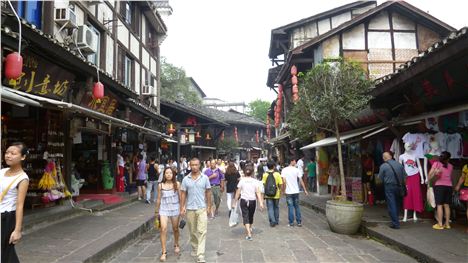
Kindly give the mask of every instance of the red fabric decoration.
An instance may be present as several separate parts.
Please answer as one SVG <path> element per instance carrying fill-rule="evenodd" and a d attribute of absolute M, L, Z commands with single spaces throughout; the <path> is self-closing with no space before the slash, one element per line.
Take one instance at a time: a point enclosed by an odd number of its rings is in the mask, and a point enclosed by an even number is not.
<path fill-rule="evenodd" d="M 17 52 L 13 52 L 13 53 L 8 54 L 5 59 L 5 65 L 4 63 L 5 71 L 5 77 L 8 79 L 16 79 L 20 77 L 22 73 L 23 63 L 23 59 L 21 55 Z"/>
<path fill-rule="evenodd" d="M 438 94 L 438 92 L 432 84 L 427 80 L 423 80 L 422 83 L 423 89 L 426 97 L 428 97 L 428 99 L 432 99 L 432 97 Z"/>
<path fill-rule="evenodd" d="M 447 70 L 445 70 L 443 74 L 444 76 L 445 81 L 448 87 L 448 88 L 452 89 L 454 85 L 454 81 L 455 82 L 453 78 L 452 78 Z"/>

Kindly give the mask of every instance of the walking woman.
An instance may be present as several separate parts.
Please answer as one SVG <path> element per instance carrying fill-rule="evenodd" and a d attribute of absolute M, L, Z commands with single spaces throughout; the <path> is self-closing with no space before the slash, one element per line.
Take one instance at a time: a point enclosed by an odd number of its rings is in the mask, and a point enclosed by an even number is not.
<path fill-rule="evenodd" d="M 237 185 L 240 179 L 240 175 L 239 171 L 235 168 L 234 162 L 230 161 L 226 169 L 225 178 L 226 183 L 227 203 L 229 211 L 229 216 L 230 216 L 232 204 L 232 201 L 235 195 L 236 191 Z"/>
<path fill-rule="evenodd" d="M 245 168 L 244 175 L 240 180 L 238 184 L 234 203 L 233 201 L 232 209 L 236 208 L 237 202 L 240 197 L 240 205 L 242 213 L 243 223 L 245 227 L 246 233 L 246 240 L 252 241 L 252 227 L 253 221 L 256 205 L 257 200 L 260 205 L 260 209 L 263 211 L 264 206 L 259 181 L 252 177 L 254 173 L 254 168 L 252 164 L 248 164 Z"/>
<path fill-rule="evenodd" d="M 429 181 L 435 181 L 433 189 L 434 189 L 435 202 L 437 209 L 437 215 L 436 217 L 437 223 L 433 225 L 433 229 L 440 230 L 447 229 L 451 228 L 449 223 L 450 219 L 450 206 L 452 195 L 452 181 L 451 177 L 453 169 L 453 166 L 449 162 L 451 156 L 449 152 L 445 151 L 440 154 L 440 161 L 434 162 L 431 169 L 429 173 Z M 443 218 L 445 215 L 445 224 L 443 224 Z"/>
<path fill-rule="evenodd" d="M 138 158 L 139 163 L 138 161 L 137 179 L 137 183 L 136 183 L 138 191 L 138 200 L 141 200 L 145 198 L 144 196 L 146 192 L 146 188 L 145 186 L 147 178 L 146 169 L 146 160 L 143 159 L 143 155 L 139 153 Z"/>
<path fill-rule="evenodd" d="M 5 153 L 5 161 L 9 168 L 1 169 L 0 172 L 0 185 L 1 189 L 0 196 L 1 226 L 1 262 L 15 263 L 20 261 L 19 260 L 14 247 L 20 240 L 22 236 L 22 228 L 24 204 L 29 182 L 29 178 L 22 168 L 22 161 L 24 161 L 27 153 L 27 149 L 24 143 L 20 142 L 15 142 L 8 147 Z"/>
<path fill-rule="evenodd" d="M 174 251 L 177 256 L 180 252 L 179 241 L 179 231 L 178 227 L 179 223 L 180 205 L 180 184 L 176 178 L 176 172 L 170 167 L 165 167 L 162 181 L 158 187 L 158 198 L 156 202 L 156 216 L 160 216 L 160 223 L 161 227 L 160 232 L 160 237 L 162 250 L 162 254 L 159 261 L 163 262 L 166 261 L 167 253 L 166 241 L 167 239 L 167 232 L 168 222 L 171 222 L 174 235 Z"/>

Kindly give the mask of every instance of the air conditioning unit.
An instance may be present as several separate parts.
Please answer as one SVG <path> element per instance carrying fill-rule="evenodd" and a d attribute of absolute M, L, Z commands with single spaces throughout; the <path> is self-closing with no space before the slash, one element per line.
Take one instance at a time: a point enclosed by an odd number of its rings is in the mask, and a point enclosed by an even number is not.
<path fill-rule="evenodd" d="M 153 86 L 145 85 L 142 87 L 142 91 L 141 94 L 145 96 L 155 96 L 154 92 L 154 88 Z"/>
<path fill-rule="evenodd" d="M 76 27 L 77 24 L 76 19 L 76 15 L 74 11 L 69 8 L 55 8 L 55 17 L 54 15 L 55 22 L 61 26 L 65 26 L 67 28 L 72 28 Z"/>
<path fill-rule="evenodd" d="M 97 52 L 98 44 L 98 37 L 96 33 L 87 26 L 83 25 L 78 27 L 78 31 L 77 33 L 76 40 L 77 48 L 79 48 L 82 53 L 89 54 L 95 53 Z"/>

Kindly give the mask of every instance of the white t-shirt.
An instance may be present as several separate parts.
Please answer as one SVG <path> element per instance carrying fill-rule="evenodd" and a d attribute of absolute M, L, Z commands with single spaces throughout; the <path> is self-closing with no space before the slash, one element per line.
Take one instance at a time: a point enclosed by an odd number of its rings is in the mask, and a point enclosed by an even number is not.
<path fill-rule="evenodd" d="M 119 154 L 117 154 L 117 162 L 118 166 L 122 167 L 126 167 L 125 166 L 124 158 Z"/>
<path fill-rule="evenodd" d="M 418 165 L 418 163 L 416 157 L 411 155 L 407 153 L 405 153 L 399 156 L 399 162 L 403 165 L 406 172 L 408 176 L 412 176 L 420 172 Z"/>
<path fill-rule="evenodd" d="M 10 168 L 0 169 L 0 194 L 3 194 L 3 191 L 18 177 L 19 177 L 11 186 L 0 204 L 0 213 L 7 212 L 16 211 L 16 207 L 18 191 L 17 187 L 20 182 L 24 180 L 29 180 L 27 174 L 23 172 L 24 173 L 14 176 L 5 176 L 6 171 Z"/>
<path fill-rule="evenodd" d="M 452 134 L 447 134 L 447 151 L 450 152 L 451 156 L 451 159 L 458 159 L 462 157 L 462 138 L 460 134 L 456 133 Z"/>
<path fill-rule="evenodd" d="M 390 152 L 391 150 L 394 154 L 394 156 L 395 160 L 399 160 L 399 157 L 401 153 L 400 147 L 400 143 L 398 139 L 399 138 L 395 138 L 392 143 L 391 147 L 390 148 Z"/>
<path fill-rule="evenodd" d="M 439 147 L 440 152 L 448 150 L 447 149 L 447 134 L 440 132 L 439 132 L 434 135 L 435 139 L 438 143 Z"/>
<path fill-rule="evenodd" d="M 239 182 L 237 186 L 238 189 L 240 189 L 240 193 L 241 199 L 248 200 L 256 200 L 256 191 L 260 191 L 259 186 L 259 181 L 251 177 L 242 177 Z"/>
<path fill-rule="evenodd" d="M 286 183 L 286 187 L 285 192 L 287 194 L 295 194 L 299 193 L 299 189 L 298 180 L 300 178 L 302 178 L 302 174 L 297 167 L 289 166 L 284 168 L 283 169 L 281 173 L 281 177 L 285 179 Z"/>
<path fill-rule="evenodd" d="M 427 139 L 425 135 L 420 133 L 414 134 L 410 133 L 406 133 L 402 138 L 403 142 L 413 144 L 416 146 L 413 150 L 415 156 L 419 158 L 425 157 L 424 156 L 427 151 L 428 151 L 429 147 Z"/>
<path fill-rule="evenodd" d="M 299 170 L 302 175 L 303 173 L 304 167 L 304 163 L 302 159 L 300 159 L 298 160 L 296 165 Z"/>

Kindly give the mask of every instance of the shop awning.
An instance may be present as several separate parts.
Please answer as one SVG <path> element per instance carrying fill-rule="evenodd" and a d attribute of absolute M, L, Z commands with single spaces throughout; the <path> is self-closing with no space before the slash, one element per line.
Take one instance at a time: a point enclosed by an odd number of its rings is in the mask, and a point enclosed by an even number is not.
<path fill-rule="evenodd" d="M 468 104 L 464 104 L 456 106 L 437 111 L 431 112 L 426 113 L 412 117 L 407 118 L 399 121 L 397 121 L 397 124 L 403 125 L 409 123 L 417 121 L 421 121 L 426 119 L 429 118 L 442 116 L 463 111 L 468 110 Z"/>
<path fill-rule="evenodd" d="M 383 131 L 382 129 L 383 124 L 379 123 L 381 124 L 378 124 L 354 130 L 347 132 L 342 133 L 340 137 L 340 138 L 343 144 L 345 141 L 358 136 L 368 133 L 372 131 L 376 131 L 377 129 L 381 130 L 379 132 Z M 299 149 L 302 150 L 306 150 L 315 148 L 320 147 L 333 145 L 337 144 L 337 140 L 336 137 L 329 137 L 324 139 L 323 139 L 303 147 Z"/>
<path fill-rule="evenodd" d="M 192 145 L 192 149 L 200 149 L 213 150 L 217 150 L 217 148 L 215 147 L 206 146 L 196 145 Z"/>
<path fill-rule="evenodd" d="M 290 133 L 288 132 L 285 133 L 276 137 L 270 139 L 270 143 L 273 143 L 274 144 L 282 141 L 287 139 L 290 135 Z"/>
<path fill-rule="evenodd" d="M 18 95 L 8 90 L 9 88 L 3 86 L 0 90 L 1 101 L 9 103 L 18 106 L 23 107 L 26 105 L 34 106 L 37 107 L 41 107 L 42 105 L 38 102 L 34 100 Z"/>
<path fill-rule="evenodd" d="M 170 138 L 169 136 L 160 132 L 123 120 L 83 107 L 75 104 L 56 100 L 43 97 L 4 87 L 3 89 L 11 92 L 20 96 L 28 98 L 39 102 L 51 104 L 57 106 L 58 108 L 65 109 L 82 113 L 97 118 L 101 120 L 107 121 L 121 125 L 123 125 L 126 127 L 139 129 L 142 132 L 157 136 L 161 138 Z"/>

